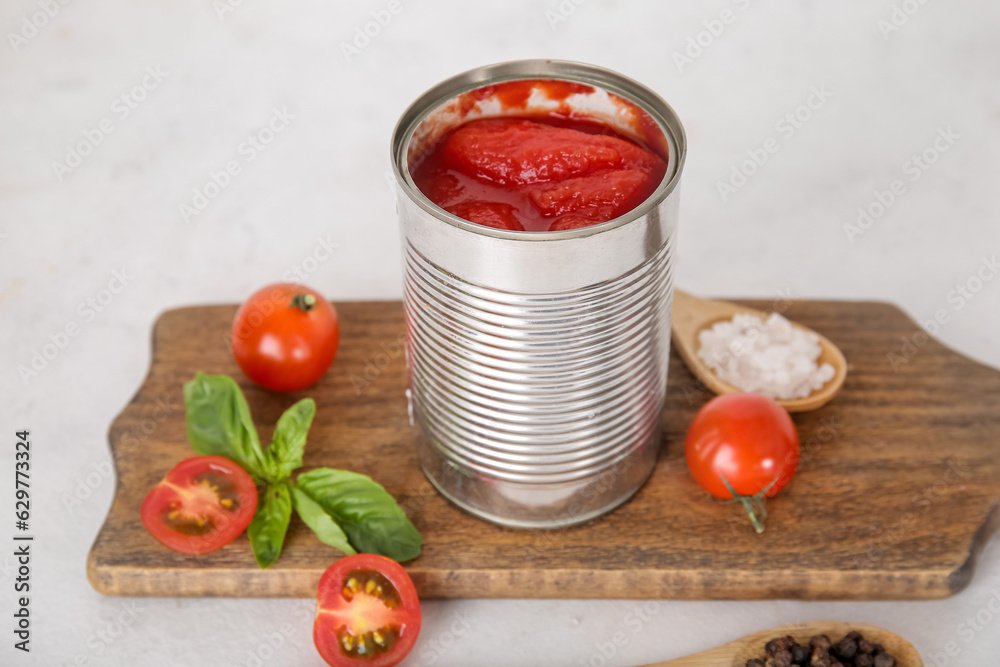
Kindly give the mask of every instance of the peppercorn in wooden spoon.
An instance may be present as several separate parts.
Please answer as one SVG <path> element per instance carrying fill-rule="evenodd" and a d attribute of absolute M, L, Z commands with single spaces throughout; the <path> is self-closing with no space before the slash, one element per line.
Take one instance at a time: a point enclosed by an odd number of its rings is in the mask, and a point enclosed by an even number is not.
<path fill-rule="evenodd" d="M 881 628 L 865 624 L 834 622 L 817 622 L 782 626 L 749 635 L 715 648 L 690 656 L 653 664 L 645 667 L 747 667 L 748 661 L 757 660 L 765 667 L 781 667 L 789 657 L 789 664 L 794 667 L 798 658 L 801 664 L 802 651 L 792 656 L 791 641 L 784 639 L 788 637 L 810 653 L 804 664 L 810 667 L 856 666 L 859 656 L 866 655 L 871 657 L 871 667 L 925 667 L 916 649 L 902 637 Z M 868 663 L 868 658 L 860 658 L 863 665 Z M 826 642 L 819 637 L 826 636 Z"/>

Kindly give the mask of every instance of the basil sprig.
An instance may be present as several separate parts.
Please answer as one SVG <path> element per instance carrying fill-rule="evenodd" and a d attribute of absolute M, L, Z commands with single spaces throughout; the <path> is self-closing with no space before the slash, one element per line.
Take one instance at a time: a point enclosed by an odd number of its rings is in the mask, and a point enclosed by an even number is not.
<path fill-rule="evenodd" d="M 420 553 L 422 541 L 419 533 L 385 489 L 366 476 L 357 473 L 327 468 L 319 468 L 298 475 L 297 488 L 343 527 L 350 541 L 359 551 L 368 553 L 395 554 L 394 560 L 407 560 L 417 557 Z"/>
<path fill-rule="evenodd" d="M 267 568 L 278 559 L 291 518 L 292 508 L 290 485 L 288 479 L 280 482 L 268 484 L 263 493 L 259 495 L 257 511 L 247 530 L 256 561 L 261 568 Z"/>
<path fill-rule="evenodd" d="M 204 455 L 218 455 L 233 460 L 257 479 L 264 478 L 265 460 L 257 433 L 251 418 L 249 407 L 241 390 L 233 379 L 223 375 L 211 376 L 198 372 L 194 380 L 184 385 L 188 439 L 197 453 Z"/>
<path fill-rule="evenodd" d="M 271 445 L 262 450 L 245 397 L 236 382 L 227 375 L 207 375 L 199 372 L 194 379 L 184 385 L 188 439 L 196 452 L 203 455 L 218 455 L 231 459 L 245 469 L 263 489 L 259 496 L 257 511 L 247 531 L 257 563 L 264 569 L 278 560 L 293 509 L 324 543 L 349 555 L 358 552 L 377 553 L 401 562 L 417 557 L 421 552 L 422 537 L 389 493 L 380 485 L 365 475 L 327 468 L 319 468 L 300 474 L 294 482 L 290 477 L 302 464 L 307 435 L 316 411 L 315 402 L 309 398 L 303 399 L 286 410 L 278 420 Z"/>

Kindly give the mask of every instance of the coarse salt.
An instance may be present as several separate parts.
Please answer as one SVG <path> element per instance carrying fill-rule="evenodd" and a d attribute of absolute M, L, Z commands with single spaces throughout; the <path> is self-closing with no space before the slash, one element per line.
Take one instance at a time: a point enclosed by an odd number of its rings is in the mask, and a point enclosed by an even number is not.
<path fill-rule="evenodd" d="M 751 314 L 737 314 L 730 320 L 717 323 L 712 327 L 699 332 L 700 348 L 697 355 L 723 380 L 745 391 L 758 393 L 775 399 L 790 399 L 806 397 L 832 379 L 836 372 L 828 362 L 818 366 L 817 361 L 822 352 L 817 334 L 793 327 L 787 319 L 776 313 L 771 313 L 766 320 Z"/>

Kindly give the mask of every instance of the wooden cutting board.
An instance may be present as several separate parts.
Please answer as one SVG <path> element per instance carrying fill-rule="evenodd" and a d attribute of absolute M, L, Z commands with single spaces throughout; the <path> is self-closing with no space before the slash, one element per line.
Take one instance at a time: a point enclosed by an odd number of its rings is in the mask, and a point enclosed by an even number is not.
<path fill-rule="evenodd" d="M 184 308 L 163 313 L 154 327 L 152 368 L 142 387 L 110 427 L 109 437 L 119 480 L 111 509 L 88 557 L 88 576 L 95 589 L 109 595 L 158 596 L 313 597 L 320 573 L 340 555 L 320 542 L 294 517 L 281 559 L 267 571 L 257 568 L 245 535 L 218 552 L 198 557 L 173 553 L 152 540 L 139 520 L 141 499 L 173 465 L 193 453 L 186 441 L 182 386 L 197 371 L 232 374 L 243 386 L 264 443 L 282 411 L 304 395 L 314 396 L 319 407 L 306 450 L 305 465 L 346 468 L 373 476 L 398 499 L 424 537 L 423 556 L 406 564 L 420 594 L 427 597 L 762 599 L 925 599 L 953 595 L 970 582 L 977 556 L 1000 520 L 1000 372 L 972 361 L 931 340 L 898 308 L 882 303 L 804 301 L 792 303 L 783 314 L 819 331 L 842 348 L 850 367 L 842 393 L 821 410 L 793 415 L 804 446 L 800 468 L 792 483 L 768 504 L 767 532 L 757 536 L 737 505 L 709 498 L 688 475 L 682 446 L 686 428 L 698 408 L 710 398 L 674 353 L 671 361 L 662 448 L 653 476 L 631 501 L 608 515 L 576 528 L 540 532 L 500 528 L 464 513 L 435 493 L 417 467 L 407 415 L 403 312 L 400 302 L 337 303 L 342 325 L 342 347 L 331 372 L 312 389 L 293 394 L 273 394 L 244 379 L 228 350 L 228 333 L 236 305 Z M 768 311 L 772 303 L 746 302 Z"/>

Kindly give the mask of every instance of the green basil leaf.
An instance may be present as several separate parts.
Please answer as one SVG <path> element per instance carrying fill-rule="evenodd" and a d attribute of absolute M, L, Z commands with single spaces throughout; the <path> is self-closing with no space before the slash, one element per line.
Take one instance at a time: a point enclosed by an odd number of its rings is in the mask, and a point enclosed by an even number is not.
<path fill-rule="evenodd" d="M 290 490 L 287 481 L 276 484 L 270 484 L 259 497 L 257 511 L 247 530 L 255 559 L 261 568 L 267 568 L 277 560 L 280 554 L 290 520 L 292 509 Z"/>
<path fill-rule="evenodd" d="M 324 509 L 296 486 L 292 485 L 291 489 L 293 504 L 296 511 L 305 524 L 312 529 L 319 539 L 326 544 L 340 550 L 346 555 L 352 555 L 357 553 L 350 544 L 346 535 L 342 529 Z"/>
<path fill-rule="evenodd" d="M 316 404 L 312 398 L 304 398 L 286 410 L 278 420 L 271 445 L 266 449 L 267 464 L 273 481 L 287 478 L 294 470 L 302 466 L 303 454 L 308 432 L 316 411 Z"/>
<path fill-rule="evenodd" d="M 258 435 L 252 421 L 248 404 L 240 388 L 231 377 L 224 375 L 208 375 L 198 372 L 195 379 L 183 385 L 186 408 L 187 436 L 194 450 L 201 455 L 219 455 L 233 460 L 252 475 L 261 478 L 265 476 L 266 469 Z"/>
<path fill-rule="evenodd" d="M 398 561 L 404 561 L 420 556 L 422 537 L 389 493 L 380 485 L 367 476 L 351 472 L 326 468 L 319 468 L 299 475 L 297 479 L 297 487 L 318 504 L 340 524 L 357 551 L 384 555 Z"/>

